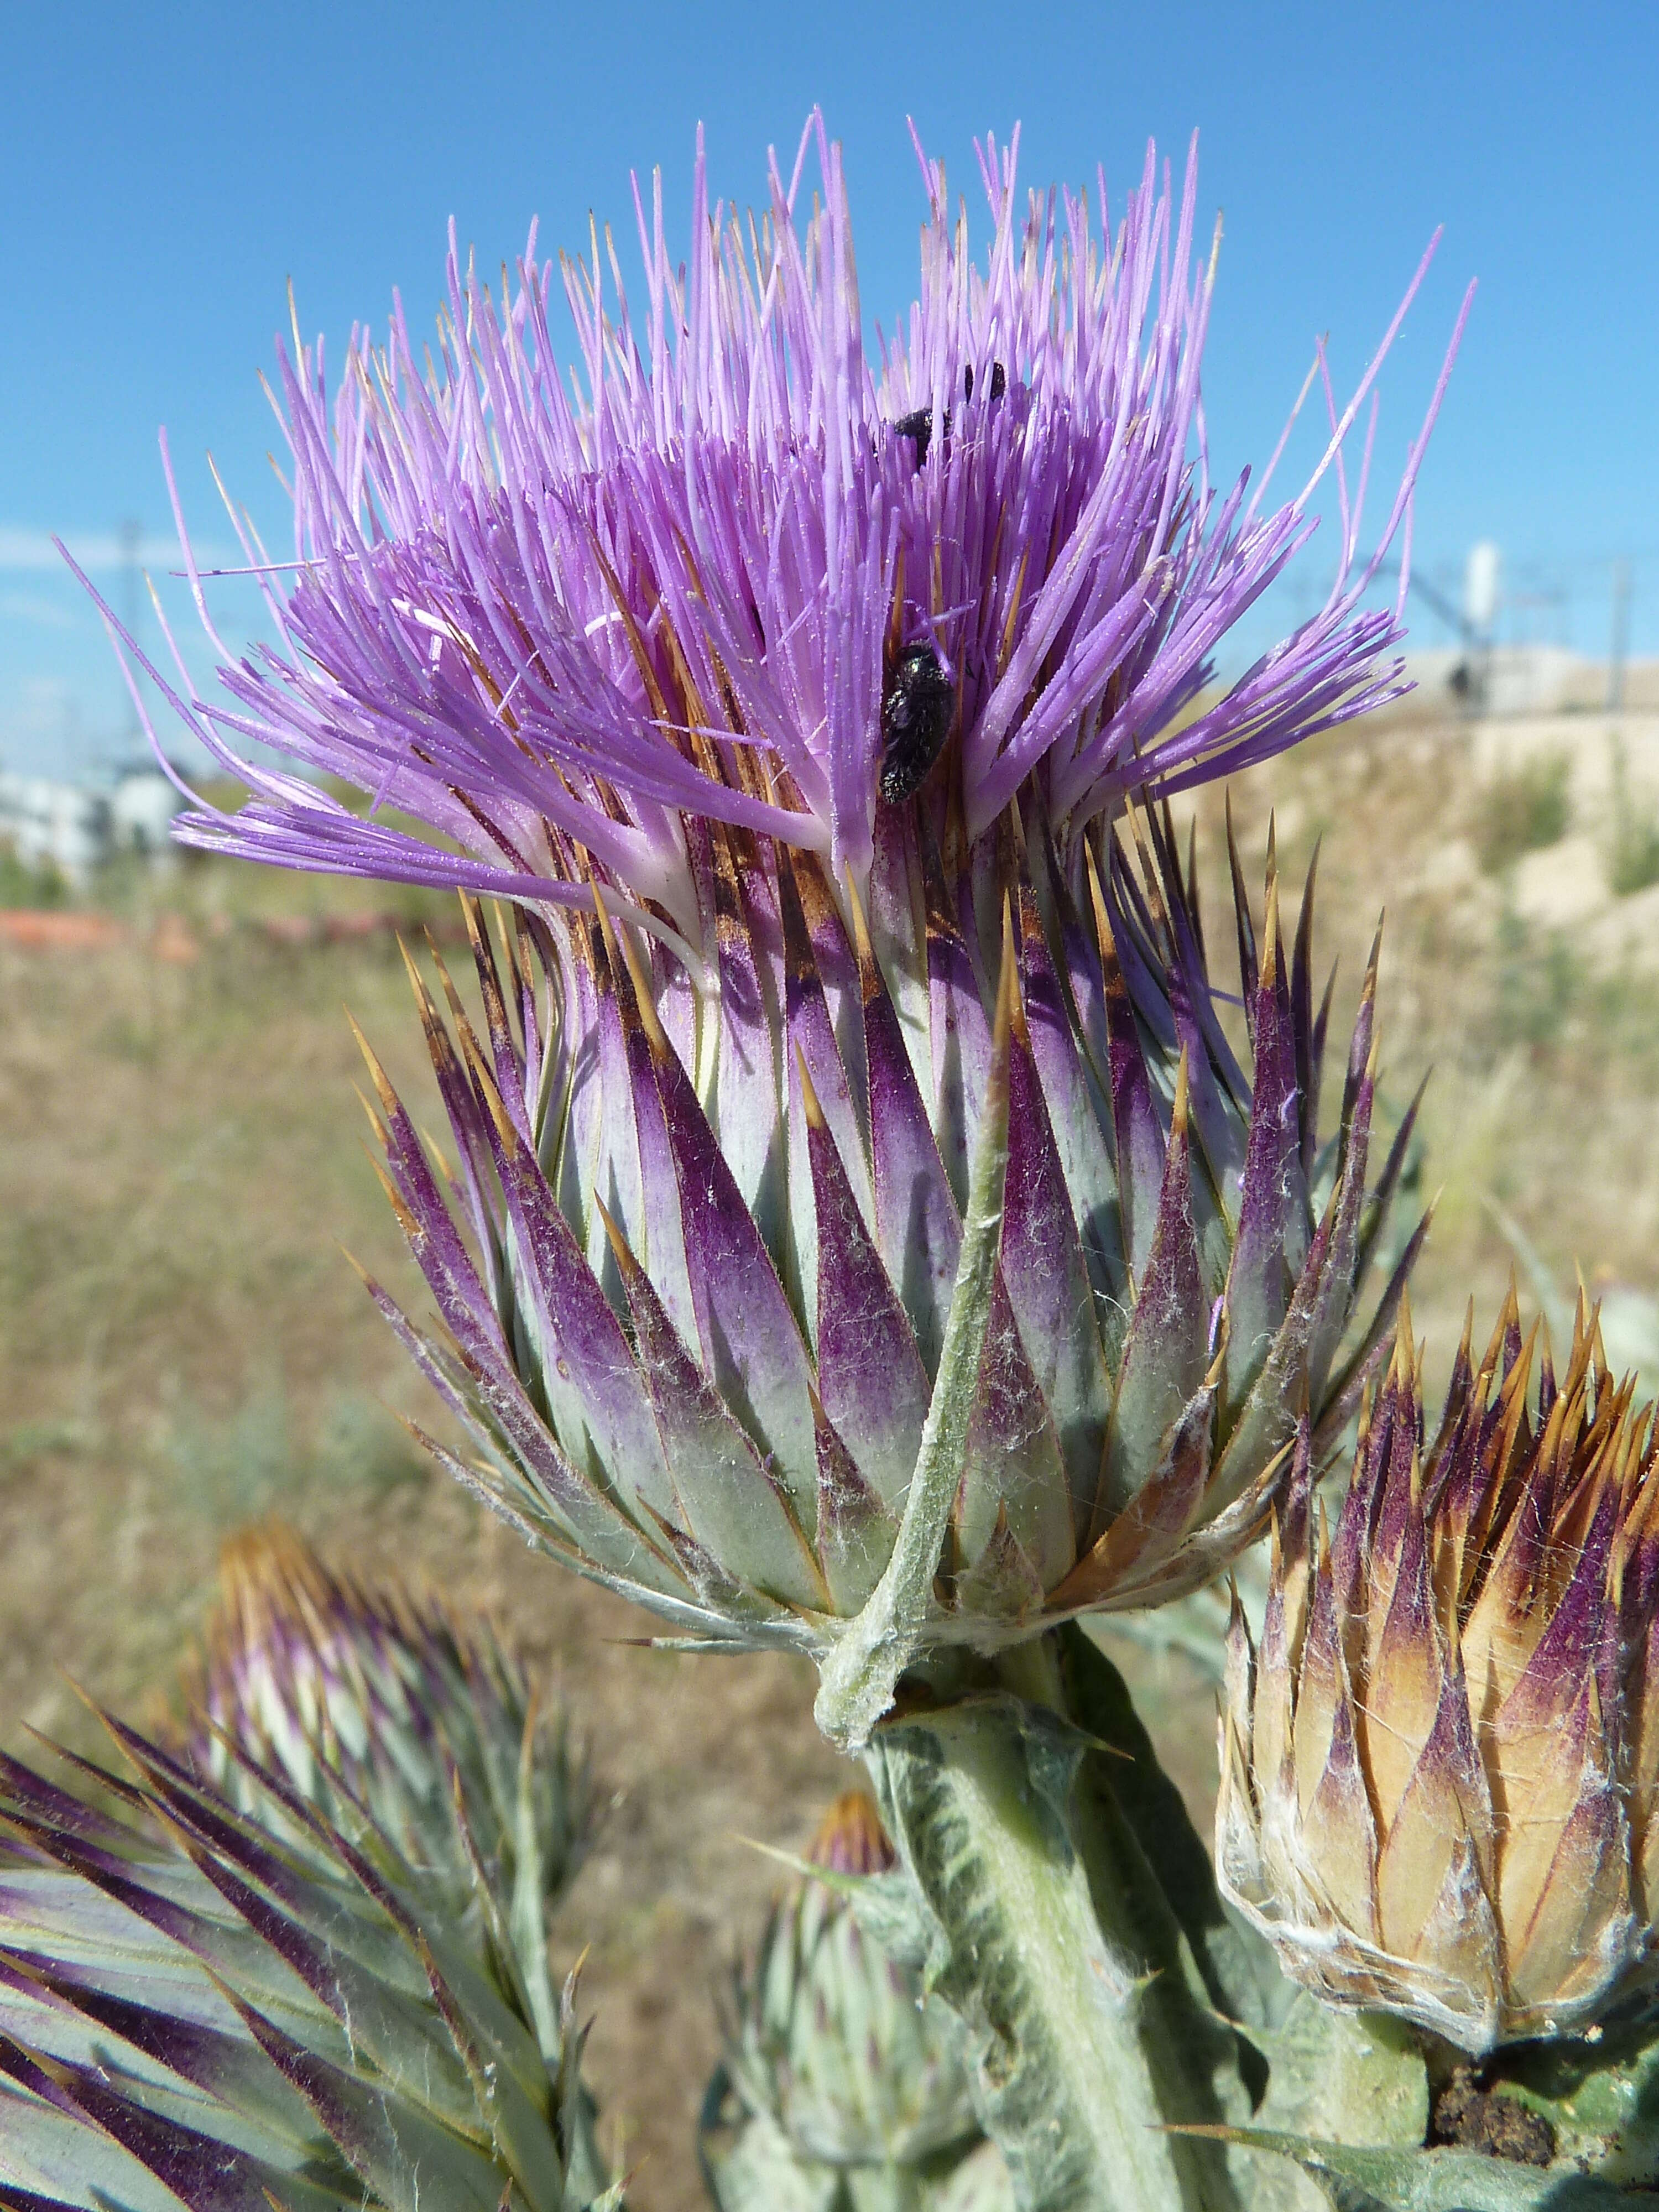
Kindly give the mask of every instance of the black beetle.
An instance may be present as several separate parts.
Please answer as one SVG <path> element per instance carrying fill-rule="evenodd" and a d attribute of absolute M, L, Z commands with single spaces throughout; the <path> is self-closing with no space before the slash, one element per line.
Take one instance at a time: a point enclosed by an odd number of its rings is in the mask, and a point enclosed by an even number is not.
<path fill-rule="evenodd" d="M 932 646 L 915 642 L 901 651 L 882 702 L 881 723 L 883 746 L 878 780 L 879 796 L 889 805 L 900 805 L 917 792 L 938 758 L 949 730 L 955 706 L 955 690 Z"/>
<path fill-rule="evenodd" d="M 932 442 L 933 408 L 929 405 L 909 411 L 891 424 L 895 434 L 913 441 L 918 467 L 926 461 Z M 1001 361 L 994 361 L 991 369 L 988 398 L 991 404 L 1005 397 L 1007 381 L 1006 368 Z M 975 376 L 971 363 L 963 368 L 964 399 L 972 400 Z M 945 408 L 940 414 L 941 431 L 947 441 L 951 434 L 951 420 L 950 409 Z"/>

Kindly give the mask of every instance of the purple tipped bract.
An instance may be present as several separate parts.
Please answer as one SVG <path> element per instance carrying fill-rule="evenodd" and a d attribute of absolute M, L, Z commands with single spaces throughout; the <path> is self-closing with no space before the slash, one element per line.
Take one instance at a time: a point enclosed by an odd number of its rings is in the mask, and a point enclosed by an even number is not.
<path fill-rule="evenodd" d="M 1581 1291 L 1562 1368 L 1539 1324 L 1523 1341 L 1513 1287 L 1483 1355 L 1467 1321 L 1437 1435 L 1425 1427 L 1420 1352 L 1403 1312 L 1390 1364 L 1365 1393 L 1346 1496 L 1332 1527 L 1301 1477 L 1281 1503 L 1260 1644 L 1235 1606 L 1222 1724 L 1216 1856 L 1223 1890 L 1273 1942 L 1285 1972 L 1332 2003 L 1395 2013 L 1478 2055 L 1509 2041 L 1578 2035 L 1632 1999 L 1651 2005 L 1659 1911 L 1659 1419 L 1607 1366 L 1598 1316 Z"/>
<path fill-rule="evenodd" d="M 274 863 L 587 904 L 592 875 L 706 957 L 709 919 L 684 818 L 707 817 L 814 851 L 867 896 L 886 815 L 918 810 L 975 843 L 1034 785 L 1060 846 L 1139 786 L 1170 793 L 1266 757 L 1399 691 L 1398 611 L 1361 602 L 1403 523 L 1444 374 L 1373 553 L 1358 552 L 1370 434 L 1355 485 L 1342 455 L 1400 317 L 1346 409 L 1324 392 L 1341 507 L 1334 580 L 1322 610 L 1218 696 L 1217 647 L 1311 533 L 1309 494 L 1269 506 L 1270 478 L 1219 489 L 1208 477 L 1199 377 L 1216 268 L 1198 237 L 1194 161 L 1177 199 L 1152 155 L 1114 224 L 1105 191 L 1019 193 L 1013 144 L 979 149 L 994 234 L 981 264 L 927 157 L 920 297 L 873 361 L 865 345 L 841 155 L 815 114 L 787 174 L 774 156 L 757 214 L 710 202 L 700 139 L 688 264 L 671 256 L 659 190 L 634 202 L 645 265 L 641 316 L 632 316 L 611 234 L 559 269 L 581 357 L 568 384 L 549 320 L 554 272 L 529 249 L 495 294 L 452 246 L 435 351 L 419 346 L 398 306 L 384 349 L 356 333 L 332 392 L 321 349 L 279 349 L 278 391 L 295 526 L 292 562 L 272 561 L 238 521 L 281 643 L 222 669 L 224 696 L 170 692 L 188 727 L 254 797 L 234 816 L 198 806 L 179 825 L 185 840 Z M 321 771 L 373 797 L 367 819 L 307 780 Z M 441 846 L 380 817 L 388 809 L 430 826 Z M 299 777 L 270 769 L 265 748 L 299 764 Z M 802 183 L 815 151 L 822 188 Z"/>

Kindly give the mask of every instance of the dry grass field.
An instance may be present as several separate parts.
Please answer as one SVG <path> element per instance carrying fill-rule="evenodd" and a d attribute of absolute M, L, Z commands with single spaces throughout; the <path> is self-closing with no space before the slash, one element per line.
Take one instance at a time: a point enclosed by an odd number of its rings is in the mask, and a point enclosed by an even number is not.
<path fill-rule="evenodd" d="M 686 2212 L 698 2202 L 692 2122 L 716 2042 L 712 1995 L 735 1945 L 754 1929 L 775 1875 L 745 1838 L 799 1845 L 842 1770 L 811 1731 L 808 1674 L 787 1662 L 666 1656 L 633 1647 L 641 1619 L 535 1561 L 416 1459 L 387 1408 L 434 1415 L 336 1246 L 409 1287 L 392 1222 L 360 1142 L 348 1003 L 400 1080 L 416 1085 L 418 1037 L 390 938 L 272 937 L 260 917 L 343 915 L 372 904 L 362 892 L 213 866 L 107 890 L 121 941 L 64 950 L 0 945 L 0 1745 L 19 1748 L 29 1727 L 85 1744 L 92 1729 L 69 1683 L 137 1713 L 167 1682 L 210 1597 L 216 1545 L 240 1522 L 277 1509 L 329 1549 L 489 1605 L 568 1698 L 617 1803 L 557 1927 L 561 1966 L 587 1945 L 593 2075 L 647 2212 Z M 1434 1373 L 1447 1366 L 1469 1292 L 1489 1317 L 1519 1249 L 1524 1298 L 1584 1276 L 1617 1293 L 1626 1343 L 1639 1347 L 1659 1278 L 1659 922 L 1640 842 L 1656 818 L 1641 774 L 1656 732 L 1627 728 L 1618 756 L 1599 717 L 1573 717 L 1555 736 L 1400 718 L 1321 743 L 1234 788 L 1244 851 L 1259 854 L 1272 790 L 1282 866 L 1297 877 L 1319 837 L 1321 941 L 1341 959 L 1337 1018 L 1351 1012 L 1377 908 L 1389 907 L 1382 981 L 1385 1103 L 1390 1123 L 1433 1066 L 1411 1179 L 1415 1196 L 1443 1193 L 1413 1298 Z M 1206 1794 L 1207 1689 L 1176 1659 L 1133 1654 L 1194 1807 Z M 1198 819 L 1213 951 L 1224 943 L 1219 796 L 1204 795 Z"/>

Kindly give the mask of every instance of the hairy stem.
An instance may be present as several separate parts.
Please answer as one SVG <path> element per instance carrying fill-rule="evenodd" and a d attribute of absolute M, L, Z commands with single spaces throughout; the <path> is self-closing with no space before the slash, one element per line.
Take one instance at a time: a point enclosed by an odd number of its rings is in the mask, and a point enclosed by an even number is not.
<path fill-rule="evenodd" d="M 1167 2133 L 1168 2126 L 1248 2116 L 1237 2034 L 1210 2004 L 1193 1951 L 1110 1788 L 1110 1757 L 1066 1717 L 1059 1645 L 1050 1638 L 1019 1648 L 998 1663 L 1002 1686 L 882 1725 L 866 1753 L 884 1816 L 933 1921 L 933 1978 L 969 2026 L 981 2118 L 1006 2156 L 1023 2212 L 1240 2212 L 1221 2145 Z"/>

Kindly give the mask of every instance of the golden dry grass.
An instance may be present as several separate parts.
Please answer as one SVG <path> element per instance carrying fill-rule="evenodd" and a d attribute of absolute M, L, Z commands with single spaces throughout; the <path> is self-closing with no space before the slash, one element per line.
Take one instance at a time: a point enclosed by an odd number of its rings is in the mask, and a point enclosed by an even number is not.
<path fill-rule="evenodd" d="M 0 1742 L 17 1748 L 26 1724 L 86 1743 L 92 1729 L 64 1678 L 130 1711 L 166 1681 L 209 1596 L 217 1542 L 239 1521 L 276 1507 L 331 1550 L 495 1607 L 529 1656 L 552 1669 L 620 1802 L 559 1919 L 560 1965 L 588 1944 L 594 2082 L 640 2175 L 631 2200 L 648 2212 L 684 2212 L 702 2200 L 691 2152 L 693 2118 L 715 2045 L 711 1993 L 737 1941 L 753 1931 L 775 1875 L 743 1837 L 799 1845 L 843 1770 L 812 1733 L 806 1671 L 785 1662 L 668 1657 L 628 1645 L 647 1624 L 531 1558 L 417 1460 L 384 1407 L 434 1415 L 335 1244 L 409 1288 L 393 1226 L 359 1140 L 356 1056 L 340 1007 L 349 1001 L 398 1079 L 422 1096 L 405 982 L 390 941 L 282 948 L 241 923 L 247 915 L 362 908 L 374 895 L 205 865 L 123 894 L 136 934 L 123 946 L 74 954 L 0 950 Z M 1659 1069 L 1659 990 L 1517 914 L 1510 884 L 1477 866 L 1485 799 L 1467 730 L 1400 720 L 1322 742 L 1236 787 L 1234 805 L 1256 882 L 1269 793 L 1278 798 L 1280 862 L 1295 877 L 1322 834 L 1320 942 L 1341 957 L 1336 1023 L 1349 1018 L 1376 909 L 1389 907 L 1382 981 L 1385 1102 L 1391 1123 L 1431 1062 L 1417 1194 L 1445 1188 L 1414 1297 L 1433 1372 L 1444 1373 L 1469 1292 L 1489 1316 L 1512 1263 L 1504 1223 L 1517 1224 L 1550 1268 L 1655 1288 L 1659 1272 L 1659 1164 L 1650 1100 Z M 1178 1660 L 1133 1659 L 1190 1802 L 1206 1798 L 1210 1692 Z M 1212 953 L 1224 968 L 1219 798 L 1198 808 Z M 147 951 L 148 904 L 184 915 L 199 957 L 181 965 Z"/>
<path fill-rule="evenodd" d="M 1659 977 L 1648 963 L 1607 956 L 1607 921 L 1620 904 L 1599 879 L 1571 924 L 1556 927 L 1527 911 L 1511 872 L 1480 866 L 1485 821 L 1508 794 L 1476 762 L 1469 729 L 1399 718 L 1323 739 L 1234 787 L 1241 847 L 1259 848 L 1275 800 L 1280 863 L 1288 886 L 1298 884 L 1319 842 L 1318 940 L 1340 963 L 1326 1081 L 1340 1084 L 1340 1026 L 1351 1012 L 1372 928 L 1386 908 L 1380 993 L 1382 1108 L 1390 1127 L 1426 1074 L 1416 1182 L 1421 1203 L 1439 1195 L 1431 1237 L 1413 1279 L 1417 1331 L 1429 1339 L 1431 1372 L 1445 1374 L 1469 1297 L 1487 1327 L 1520 1249 L 1522 1295 L 1538 1303 L 1528 1250 L 1570 1296 L 1577 1267 L 1592 1290 L 1619 1285 L 1659 1291 L 1659 1121 L 1651 1103 L 1659 1071 Z M 1575 865 L 1602 872 L 1614 824 L 1608 811 L 1576 823 Z M 1200 851 L 1219 864 L 1221 798 L 1204 794 Z"/>

